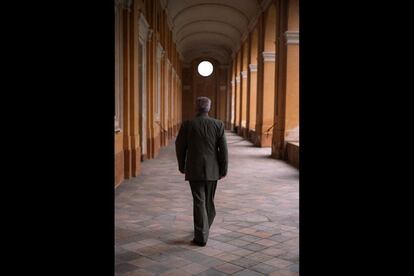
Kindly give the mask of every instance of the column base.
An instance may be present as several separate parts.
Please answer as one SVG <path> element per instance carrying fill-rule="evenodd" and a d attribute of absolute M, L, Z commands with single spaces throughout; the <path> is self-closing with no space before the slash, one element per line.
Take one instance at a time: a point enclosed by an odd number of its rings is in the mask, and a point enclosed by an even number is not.
<path fill-rule="evenodd" d="M 256 134 L 255 130 L 251 130 L 251 128 L 248 132 L 248 137 L 246 138 L 254 144 L 256 144 Z"/>
<path fill-rule="evenodd" d="M 239 132 L 238 134 L 242 137 L 246 139 L 248 139 L 248 129 L 244 127 L 242 127 Z"/>
<path fill-rule="evenodd" d="M 173 137 L 172 132 L 172 127 L 169 127 L 168 130 L 168 140 L 169 142 L 172 138 Z"/>
<path fill-rule="evenodd" d="M 271 147 L 272 145 L 272 134 L 257 134 L 256 137 L 256 141 L 255 145 L 259 147 Z"/>
<path fill-rule="evenodd" d="M 285 145 L 282 150 L 280 150 L 273 152 L 272 153 L 271 157 L 276 159 L 280 159 L 284 160 L 296 168 L 299 169 L 299 143 L 297 142 L 286 142 Z"/>
<path fill-rule="evenodd" d="M 124 153 L 125 152 L 121 151 L 115 154 L 115 178 L 114 176 L 115 184 L 114 182 L 115 186 L 116 187 L 121 184 L 121 183 L 124 179 Z"/>
<path fill-rule="evenodd" d="M 158 134 L 157 136 L 153 138 L 149 138 L 147 139 L 148 147 L 148 159 L 152 159 L 156 157 L 158 155 L 160 148 L 160 137 Z"/>
<path fill-rule="evenodd" d="M 123 151 L 124 169 L 124 179 L 129 179 L 129 178 L 138 176 L 141 172 L 141 151 L 140 147 L 138 147 L 134 149 L 126 149 Z"/>
<path fill-rule="evenodd" d="M 132 150 L 132 159 L 131 157 L 132 165 L 132 177 L 137 177 L 141 172 L 141 161 L 140 154 L 141 156 L 141 151 L 140 147 L 138 147 Z"/>

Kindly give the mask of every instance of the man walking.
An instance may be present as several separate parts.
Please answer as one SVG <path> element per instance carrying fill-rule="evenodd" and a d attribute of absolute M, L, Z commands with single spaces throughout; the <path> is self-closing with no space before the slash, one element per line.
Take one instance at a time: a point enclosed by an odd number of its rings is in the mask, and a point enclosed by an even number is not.
<path fill-rule="evenodd" d="M 201 246 L 205 246 L 207 242 L 210 228 L 213 222 L 215 215 L 214 196 L 218 180 L 226 176 L 228 163 L 228 154 L 223 122 L 207 116 L 211 106 L 211 100 L 206 97 L 198 97 L 196 101 L 196 110 L 197 114 L 195 118 L 191 120 L 183 122 L 175 142 L 179 171 L 185 175 L 185 180 L 189 181 L 193 197 L 194 236 L 193 243 Z"/>

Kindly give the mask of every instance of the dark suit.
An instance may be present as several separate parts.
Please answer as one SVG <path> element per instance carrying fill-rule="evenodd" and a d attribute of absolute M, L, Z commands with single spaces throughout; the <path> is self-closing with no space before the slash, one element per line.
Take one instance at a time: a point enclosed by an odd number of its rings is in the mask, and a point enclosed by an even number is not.
<path fill-rule="evenodd" d="M 227 172 L 228 157 L 226 141 L 223 122 L 210 117 L 206 114 L 200 114 L 192 120 L 183 122 L 176 140 L 176 153 L 180 172 L 185 173 L 185 180 L 189 180 L 193 197 L 194 226 L 195 236 L 195 240 L 202 243 L 207 242 L 210 227 L 214 219 L 215 215 L 214 197 L 218 178 L 226 176 Z"/>

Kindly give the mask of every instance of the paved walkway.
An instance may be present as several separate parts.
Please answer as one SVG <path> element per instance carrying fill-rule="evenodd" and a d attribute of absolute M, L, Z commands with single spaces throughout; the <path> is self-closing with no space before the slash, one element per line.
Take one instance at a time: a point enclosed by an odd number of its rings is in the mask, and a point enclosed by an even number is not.
<path fill-rule="evenodd" d="M 157 158 L 142 163 L 142 173 L 139 177 L 126 181 L 117 188 L 115 194 L 115 224 L 116 252 L 115 265 L 116 275 L 175 275 L 179 276 L 194 275 L 298 275 L 299 257 L 298 221 L 299 199 L 298 170 L 282 161 L 269 158 L 270 148 L 254 148 L 251 143 L 232 133 L 227 132 L 227 140 L 229 148 L 229 171 L 227 177 L 219 181 L 216 192 L 215 201 L 217 215 L 211 228 L 209 240 L 205 248 L 189 244 L 193 237 L 192 198 L 189 183 L 184 181 L 184 176 L 178 172 L 173 142 L 162 150 Z"/>

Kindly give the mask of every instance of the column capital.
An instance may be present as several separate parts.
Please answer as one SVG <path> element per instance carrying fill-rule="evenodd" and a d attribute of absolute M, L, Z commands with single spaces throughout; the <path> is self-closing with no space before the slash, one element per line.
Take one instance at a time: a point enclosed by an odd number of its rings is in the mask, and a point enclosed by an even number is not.
<path fill-rule="evenodd" d="M 240 83 L 240 76 L 237 76 L 236 79 L 236 83 Z"/>
<path fill-rule="evenodd" d="M 257 72 L 257 64 L 249 64 L 249 68 L 250 72 Z"/>
<path fill-rule="evenodd" d="M 242 71 L 240 74 L 242 78 L 247 78 L 247 71 Z"/>
<path fill-rule="evenodd" d="M 266 62 L 270 61 L 273 62 L 275 61 L 276 57 L 276 53 L 274 52 L 262 52 L 263 61 Z"/>
<path fill-rule="evenodd" d="M 286 31 L 285 34 L 285 38 L 286 44 L 299 44 L 299 31 Z"/>

